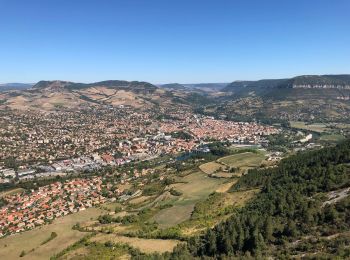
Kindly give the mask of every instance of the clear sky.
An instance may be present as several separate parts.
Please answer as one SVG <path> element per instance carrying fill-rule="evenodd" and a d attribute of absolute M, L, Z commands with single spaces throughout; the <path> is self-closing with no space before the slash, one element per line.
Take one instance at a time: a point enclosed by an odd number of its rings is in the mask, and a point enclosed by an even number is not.
<path fill-rule="evenodd" d="M 52 0 L 0 0 L 0 82 L 33 82 L 58 79 L 82 82 L 91 82 L 110 79 L 141 80 L 156 83 L 178 82 L 183 83 L 214 82 L 230 82 L 234 80 L 287 77 L 304 74 L 327 74 L 350 73 L 350 0 L 246 0 L 242 1 L 206 0 Z"/>

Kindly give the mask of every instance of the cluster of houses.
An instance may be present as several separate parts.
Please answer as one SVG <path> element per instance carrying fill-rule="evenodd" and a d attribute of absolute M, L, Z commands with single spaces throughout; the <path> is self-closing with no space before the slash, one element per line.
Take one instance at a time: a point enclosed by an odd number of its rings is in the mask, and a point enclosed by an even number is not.
<path fill-rule="evenodd" d="M 188 117 L 184 117 L 179 120 L 163 120 L 157 124 L 157 131 L 146 131 L 139 136 L 128 139 L 120 139 L 117 141 L 113 140 L 113 145 L 105 149 L 70 158 L 50 161 L 46 164 L 38 163 L 34 165 L 23 165 L 15 172 L 13 169 L 0 166 L 0 183 L 10 182 L 14 180 L 27 180 L 39 177 L 60 176 L 76 172 L 87 172 L 96 171 L 103 167 L 108 165 L 115 166 L 138 160 L 146 160 L 154 158 L 162 154 L 176 154 L 191 151 L 199 147 L 202 142 L 210 140 L 229 141 L 233 143 L 240 143 L 257 144 L 266 142 L 266 136 L 272 134 L 279 133 L 278 129 L 274 127 L 254 123 L 234 122 L 221 120 L 217 120 L 211 117 L 202 116 L 187 114 Z M 174 137 L 170 134 L 184 131 L 192 137 L 188 139 L 178 137 Z M 129 136 L 122 135 L 124 138 Z"/>
<path fill-rule="evenodd" d="M 6 158 L 15 157 L 17 161 L 29 164 L 33 164 L 44 161 L 48 162 L 80 157 L 87 155 L 117 152 L 124 156 L 144 156 L 165 153 L 173 153 L 192 150 L 197 142 L 204 139 L 214 139 L 218 140 L 229 139 L 239 142 L 246 142 L 257 143 L 261 140 L 261 136 L 275 133 L 279 130 L 273 127 L 261 125 L 254 123 L 243 123 L 220 120 L 187 112 L 177 110 L 171 114 L 170 119 L 162 120 L 155 118 L 154 112 L 146 111 L 135 111 L 130 108 L 103 108 L 74 111 L 61 111 L 57 113 L 46 113 L 31 111 L 27 113 L 13 111 L 3 116 L 0 113 L 0 167 Z M 185 131 L 193 136 L 193 140 L 184 140 L 180 138 L 171 138 L 170 134 L 177 131 Z M 75 167 L 79 167 L 79 163 L 75 162 Z"/>
<path fill-rule="evenodd" d="M 183 121 L 179 121 L 175 122 L 171 121 L 163 122 L 160 129 L 165 132 L 185 131 L 189 133 L 197 140 L 215 140 L 222 141 L 226 140 L 235 143 L 242 143 L 257 144 L 266 141 L 265 136 L 278 133 L 280 130 L 272 126 L 258 124 L 254 122 L 237 122 L 213 119 L 215 118 L 207 116 L 191 115 L 193 116 L 187 118 Z"/>
<path fill-rule="evenodd" d="M 118 189 L 113 190 L 111 185 L 103 185 L 101 177 L 95 177 L 84 179 L 80 178 L 62 182 L 58 182 L 45 186 L 39 187 L 38 190 L 33 190 L 5 196 L 6 205 L 0 208 L 0 237 L 7 235 L 21 232 L 49 222 L 56 218 L 76 212 L 85 210 L 87 208 L 98 205 L 107 201 L 107 197 L 113 197 L 114 199 L 121 194 Z M 107 191 L 107 196 L 103 193 Z"/>

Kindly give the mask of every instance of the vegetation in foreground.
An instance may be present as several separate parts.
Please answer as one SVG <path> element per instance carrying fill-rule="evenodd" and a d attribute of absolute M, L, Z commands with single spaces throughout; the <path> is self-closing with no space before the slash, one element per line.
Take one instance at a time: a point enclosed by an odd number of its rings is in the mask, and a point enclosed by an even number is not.
<path fill-rule="evenodd" d="M 282 161 L 278 167 L 264 170 L 252 170 L 238 181 L 233 189 L 262 187 L 262 192 L 258 194 L 256 198 L 226 221 L 209 230 L 204 236 L 194 238 L 189 241 L 188 247 L 193 256 L 203 257 L 201 256 L 217 257 L 223 255 L 235 257 L 250 255 L 257 257 L 274 255 L 279 258 L 306 255 L 317 257 L 328 257 L 336 255 L 345 258 L 350 257 L 350 238 L 348 232 L 343 232 L 349 230 L 350 208 L 350 199 L 347 195 L 339 201 L 328 201 L 327 193 L 340 190 L 350 186 L 350 139 L 336 146 L 316 151 L 298 154 Z M 312 247 L 303 248 L 304 240 L 309 245 L 313 243 Z M 338 240 L 343 241 L 338 246 L 334 246 Z"/>
<path fill-rule="evenodd" d="M 248 174 L 243 176 L 232 188 L 233 192 L 243 189 L 261 188 L 261 191 L 250 202 L 241 208 L 234 209 L 231 216 L 216 226 L 207 230 L 203 235 L 194 235 L 187 240 L 187 244 L 181 244 L 171 253 L 130 255 L 135 259 L 191 259 L 196 258 L 215 259 L 254 258 L 260 259 L 272 256 L 281 259 L 287 259 L 295 257 L 332 259 L 336 256 L 342 259 L 350 257 L 350 236 L 349 232 L 350 206 L 350 198 L 347 191 L 350 184 L 350 139 L 336 146 L 316 151 L 301 153 L 290 157 L 282 161 L 279 166 L 274 168 L 250 170 Z M 207 214 L 204 204 L 197 204 L 193 216 L 193 220 L 201 217 L 210 218 L 211 213 Z M 220 195 L 213 194 L 209 197 L 207 202 L 215 206 L 216 201 L 220 201 Z"/>
<path fill-rule="evenodd" d="M 331 258 L 335 256 L 342 258 L 350 258 L 350 236 L 348 219 L 350 219 L 350 199 L 347 192 L 350 185 L 350 139 L 334 147 L 310 152 L 304 152 L 282 160 L 278 167 L 259 169 L 251 169 L 234 184 L 228 193 L 217 192 L 210 194 L 207 199 L 196 202 L 193 212 L 188 220 L 175 226 L 159 230 L 155 223 L 149 220 L 160 211 L 171 209 L 173 200 L 161 203 L 156 207 L 139 211 L 134 217 L 120 217 L 116 221 L 132 226 L 136 224 L 142 232 L 133 235 L 164 239 L 177 238 L 187 242 L 178 244 L 172 253 L 147 253 L 121 242 L 105 240 L 99 241 L 88 238 L 79 242 L 54 257 L 59 258 L 88 259 L 104 255 L 116 258 L 149 259 L 191 259 L 195 258 L 220 259 L 226 259 L 254 257 L 259 259 L 272 256 L 280 259 L 305 256 L 311 258 Z M 175 185 L 172 193 L 169 198 L 181 198 L 186 194 L 186 190 L 181 189 Z M 100 235 L 106 234 L 113 235 L 119 231 L 106 228 Z M 248 197 L 246 192 L 251 192 L 248 200 L 242 200 Z M 143 227 L 139 223 L 149 223 Z"/>

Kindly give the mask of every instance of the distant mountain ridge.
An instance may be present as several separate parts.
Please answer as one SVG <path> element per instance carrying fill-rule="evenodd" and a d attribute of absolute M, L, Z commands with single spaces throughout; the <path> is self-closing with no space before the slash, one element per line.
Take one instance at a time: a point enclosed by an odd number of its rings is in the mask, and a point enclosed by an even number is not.
<path fill-rule="evenodd" d="M 186 87 L 201 89 L 222 90 L 220 89 L 222 89 L 228 85 L 230 83 L 197 83 L 193 84 L 182 84 Z"/>
<path fill-rule="evenodd" d="M 319 89 L 317 88 L 328 89 L 350 89 L 350 74 L 343 74 L 341 75 L 304 75 L 291 78 L 281 79 L 266 79 L 254 81 L 235 81 L 226 86 L 222 91 L 228 92 L 235 91 L 240 88 L 303 88 L 312 88 Z"/>
<path fill-rule="evenodd" d="M 127 107 L 143 110 L 155 108 L 180 107 L 210 114 L 223 114 L 234 120 L 247 120 L 253 118 L 267 118 L 277 120 L 322 120 L 337 121 L 349 118 L 350 110 L 350 75 L 335 75 L 309 76 L 305 75 L 291 78 L 279 79 L 267 79 L 255 81 L 236 81 L 229 84 L 220 83 L 186 84 L 172 83 L 157 86 L 147 82 L 118 80 L 109 80 L 91 83 L 79 83 L 68 81 L 40 81 L 32 87 L 18 90 L 0 91 L 0 109 L 6 108 L 20 110 L 60 111 L 62 109 L 74 110 L 82 108 L 89 108 L 98 106 Z"/>
<path fill-rule="evenodd" d="M 4 84 L 0 84 L 0 91 L 19 90 L 22 90 L 31 88 L 34 84 L 28 83 L 6 83 Z"/>
<path fill-rule="evenodd" d="M 94 106 L 125 106 L 134 107 L 138 109 L 148 109 L 154 106 L 170 104 L 172 103 L 172 97 L 168 91 L 147 82 L 116 80 L 109 80 L 91 83 L 77 83 L 69 81 L 53 80 L 55 81 L 40 81 L 30 88 L 21 90 L 9 91 L 4 91 L 0 92 L 0 106 L 6 107 L 19 110 L 30 110 L 28 109 L 47 111 L 57 111 L 60 109 L 75 109 Z"/>
<path fill-rule="evenodd" d="M 183 85 L 178 83 L 167 83 L 169 84 L 164 84 L 160 85 L 161 88 L 175 90 L 184 90 L 188 89 Z"/>
<path fill-rule="evenodd" d="M 33 86 L 33 89 L 48 89 L 57 90 L 61 89 L 74 90 L 78 90 L 85 89 L 93 87 L 103 87 L 122 90 L 123 89 L 128 90 L 141 91 L 154 92 L 158 87 L 150 83 L 146 82 L 133 81 L 115 80 L 109 80 L 91 83 L 78 83 L 67 81 L 63 81 L 57 80 L 55 81 L 40 81 Z"/>
<path fill-rule="evenodd" d="M 219 91 L 227 86 L 230 83 L 200 83 L 188 84 L 172 83 L 168 83 L 170 84 L 165 84 L 159 85 L 161 88 L 175 90 L 195 90 L 209 92 Z"/>
<path fill-rule="evenodd" d="M 220 97 L 223 101 L 221 106 L 216 110 L 229 116 L 233 119 L 237 120 L 253 118 L 294 121 L 334 121 L 332 122 L 349 120 L 350 108 L 350 75 L 303 75 L 287 79 L 267 79 L 255 81 L 234 81 L 221 91 L 226 94 Z"/>

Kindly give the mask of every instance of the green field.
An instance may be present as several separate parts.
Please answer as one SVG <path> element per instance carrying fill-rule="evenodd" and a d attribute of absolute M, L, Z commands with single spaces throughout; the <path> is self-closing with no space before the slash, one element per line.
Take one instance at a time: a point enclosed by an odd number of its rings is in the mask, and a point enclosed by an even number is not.
<path fill-rule="evenodd" d="M 101 214 L 106 211 L 95 208 L 88 208 L 90 209 L 62 217 L 57 219 L 51 224 L 42 226 L 32 230 L 0 239 L 0 259 L 18 259 L 23 249 L 27 253 L 22 259 L 29 259 L 38 260 L 43 259 L 48 260 L 52 255 L 56 254 L 85 236 L 87 234 L 72 229 L 72 226 L 79 222 L 79 223 L 88 221 L 92 218 L 96 219 Z M 57 237 L 45 244 L 41 245 L 50 236 L 52 232 L 57 232 Z"/>
<path fill-rule="evenodd" d="M 291 121 L 290 124 L 292 128 L 295 128 L 305 130 L 312 131 L 320 133 L 326 133 L 337 132 L 340 130 L 346 130 L 350 129 L 350 124 L 344 123 L 315 123 L 309 124 L 305 122 L 297 121 Z"/>
<path fill-rule="evenodd" d="M 222 179 L 210 178 L 200 172 L 196 172 L 198 173 L 193 173 L 183 178 L 183 181 L 188 183 L 180 183 L 173 186 L 175 188 L 183 194 L 180 198 L 172 202 L 173 206 L 169 208 L 161 210 L 160 212 L 156 214 L 153 218 L 162 228 L 173 226 L 182 222 L 190 218 L 192 212 L 195 204 L 199 201 L 206 198 L 209 194 L 213 192 L 221 186 L 225 182 Z"/>
<path fill-rule="evenodd" d="M 172 207 L 162 210 L 156 214 L 153 218 L 159 225 L 162 228 L 167 228 L 175 226 L 181 223 L 186 223 L 186 227 L 184 233 L 188 234 L 198 229 L 197 222 L 189 221 L 195 205 L 206 200 L 213 191 L 225 194 L 227 194 L 222 196 L 225 198 L 220 207 L 224 206 L 233 205 L 240 206 L 248 199 L 252 197 L 255 192 L 247 194 L 234 193 L 230 194 L 226 193 L 236 181 L 208 177 L 198 172 L 195 172 L 181 179 L 187 183 L 174 185 L 175 188 L 183 194 L 181 197 L 174 201 L 171 201 Z M 260 152 L 245 152 L 224 157 L 219 159 L 215 162 L 211 162 L 203 164 L 199 167 L 200 170 L 208 174 L 212 173 L 221 167 L 224 168 L 227 166 L 234 167 L 238 167 L 244 170 L 249 168 L 258 167 L 265 157 L 264 153 Z M 203 225 L 202 221 L 199 225 Z M 214 223 L 214 220 L 209 223 Z M 227 173 L 225 173 L 231 175 L 233 174 Z"/>
<path fill-rule="evenodd" d="M 206 199 L 198 201 L 195 206 L 194 210 L 191 215 L 189 219 L 172 228 L 177 230 L 179 234 L 183 237 L 187 237 L 192 236 L 197 234 L 198 235 L 208 228 L 211 228 L 220 222 L 223 221 L 233 214 L 235 208 L 241 207 L 255 196 L 259 191 L 259 189 L 234 192 L 227 192 L 235 181 L 233 182 L 229 182 L 222 185 L 221 184 L 221 188 L 217 189 L 215 193 L 211 193 Z"/>
<path fill-rule="evenodd" d="M 327 135 L 322 135 L 320 138 L 321 141 L 336 142 L 338 142 L 343 140 L 346 138 L 342 135 L 332 134 L 325 134 Z"/>
<path fill-rule="evenodd" d="M 258 167 L 265 157 L 265 155 L 261 153 L 245 152 L 246 153 L 241 153 L 228 156 L 218 159 L 218 162 L 229 166 L 232 167 L 247 168 Z"/>
<path fill-rule="evenodd" d="M 326 124 L 318 123 L 308 124 L 304 122 L 296 121 L 291 121 L 290 124 L 292 128 L 294 128 L 311 131 L 322 133 L 325 132 L 330 131 L 330 130 Z"/>
<path fill-rule="evenodd" d="M 199 166 L 200 170 L 201 170 L 205 173 L 208 174 L 212 174 L 221 168 L 223 168 L 223 165 L 220 164 L 216 162 L 209 162 L 204 164 L 203 164 Z"/>

